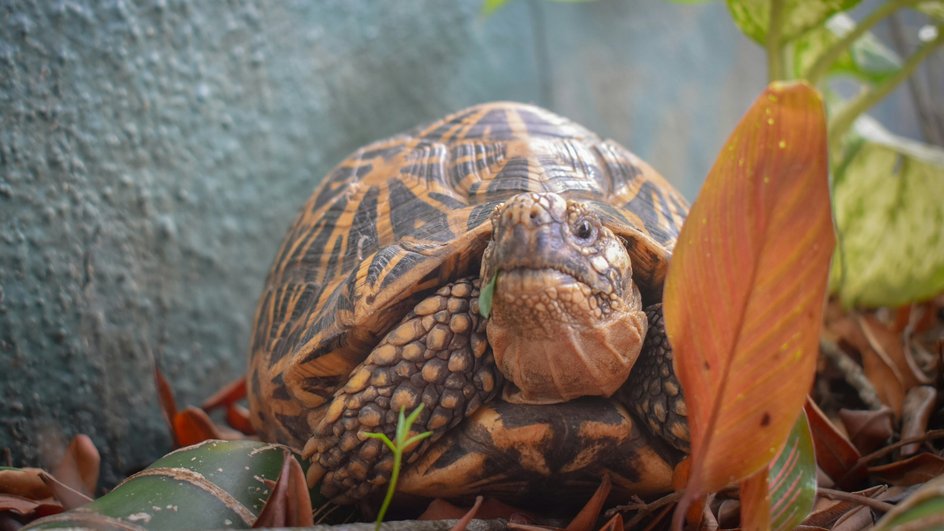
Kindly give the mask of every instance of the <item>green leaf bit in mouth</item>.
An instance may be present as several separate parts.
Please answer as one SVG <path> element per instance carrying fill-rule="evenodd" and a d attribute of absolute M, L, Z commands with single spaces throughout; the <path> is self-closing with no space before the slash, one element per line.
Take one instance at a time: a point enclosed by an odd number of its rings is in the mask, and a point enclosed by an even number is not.
<path fill-rule="evenodd" d="M 488 318 L 491 312 L 495 287 L 497 279 L 499 273 L 497 271 L 488 282 L 481 289 L 479 297 L 479 312 L 483 317 Z"/>

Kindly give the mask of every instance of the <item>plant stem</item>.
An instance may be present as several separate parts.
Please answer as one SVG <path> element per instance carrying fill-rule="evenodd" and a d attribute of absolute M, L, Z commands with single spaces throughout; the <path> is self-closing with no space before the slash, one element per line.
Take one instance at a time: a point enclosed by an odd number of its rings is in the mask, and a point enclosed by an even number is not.
<path fill-rule="evenodd" d="M 853 43 L 879 22 L 900 8 L 917 4 L 919 0 L 892 0 L 884 3 L 860 22 L 847 34 L 828 48 L 815 62 L 809 69 L 804 76 L 811 84 L 816 85 L 822 80 L 839 57 L 851 47 Z"/>
<path fill-rule="evenodd" d="M 771 0 L 766 44 L 765 49 L 766 49 L 768 66 L 768 82 L 776 81 L 784 78 L 784 48 L 781 42 L 781 37 L 783 22 L 784 0 Z"/>
<path fill-rule="evenodd" d="M 402 451 L 396 451 L 394 454 L 394 460 L 391 478 L 386 494 L 378 514 L 378 517 L 375 526 L 375 531 L 379 531 L 381 527 L 384 517 L 391 503 L 396 487 L 400 470 L 402 457 Z"/>
<path fill-rule="evenodd" d="M 835 145 L 841 139 L 850 128 L 856 119 L 867 110 L 886 96 L 902 82 L 907 79 L 922 61 L 936 48 L 944 42 L 944 28 L 939 26 L 937 36 L 934 40 L 923 45 L 916 51 L 894 75 L 879 85 L 865 91 L 839 110 L 829 123 L 829 145 Z"/>

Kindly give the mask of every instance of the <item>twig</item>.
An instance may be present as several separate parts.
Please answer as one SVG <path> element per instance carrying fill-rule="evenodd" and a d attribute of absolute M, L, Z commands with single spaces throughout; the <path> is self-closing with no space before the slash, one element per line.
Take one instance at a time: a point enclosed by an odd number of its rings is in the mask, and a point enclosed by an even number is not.
<path fill-rule="evenodd" d="M 938 439 L 944 439 L 944 428 L 937 430 L 932 430 L 920 436 L 901 440 L 895 443 L 890 444 L 880 449 L 859 458 L 856 462 L 837 482 L 841 484 L 858 470 L 866 466 L 871 462 L 886 456 L 895 450 L 903 446 L 916 443 L 921 443 Z"/>
<path fill-rule="evenodd" d="M 607 518 L 618 512 L 623 512 L 638 511 L 635 516 L 624 524 L 624 529 L 635 529 L 644 517 L 663 507 L 676 503 L 681 498 L 682 492 L 674 492 L 649 503 L 644 502 L 639 498 L 634 496 L 635 501 L 629 504 L 616 506 L 606 511 L 603 515 Z"/>
<path fill-rule="evenodd" d="M 776 81 L 784 78 L 785 71 L 783 45 L 781 41 L 785 0 L 771 0 L 769 3 L 769 16 L 767 32 L 767 37 L 765 45 L 768 63 L 768 82 Z"/>
<path fill-rule="evenodd" d="M 880 409 L 883 405 L 877 394 L 874 386 L 864 373 L 863 369 L 846 355 L 835 342 L 821 337 L 820 342 L 820 349 L 829 362 L 841 372 L 846 382 L 857 391 L 859 398 L 871 409 Z"/>
<path fill-rule="evenodd" d="M 843 491 L 819 487 L 817 489 L 817 495 L 830 499 L 843 501 L 847 501 L 864 505 L 884 513 L 893 509 L 894 505 L 862 495 L 853 493 L 848 493 Z"/>
<path fill-rule="evenodd" d="M 895 74 L 878 85 L 864 91 L 844 106 L 830 119 L 828 127 L 830 140 L 830 145 L 835 145 L 847 132 L 858 117 L 889 94 L 902 82 L 907 79 L 922 61 L 933 51 L 944 43 L 944 28 L 938 27 L 938 34 L 935 39 L 923 45 L 909 57 L 899 70 Z"/>
<path fill-rule="evenodd" d="M 898 9 L 909 5 L 916 4 L 918 0 L 894 0 L 883 4 L 857 24 L 852 30 L 831 46 L 819 57 L 806 73 L 805 78 L 815 85 L 819 83 L 839 57 L 851 47 L 853 43 L 879 22 Z"/>
<path fill-rule="evenodd" d="M 880 449 L 859 458 L 854 468 L 860 468 L 860 463 L 863 465 L 892 453 L 895 450 L 903 446 L 915 443 L 921 443 L 933 440 L 944 438 L 944 429 L 939 429 L 930 431 L 919 436 L 901 440 L 895 443 L 890 444 Z"/>
<path fill-rule="evenodd" d="M 931 143 L 940 146 L 944 146 L 944 132 L 941 122 L 935 118 L 932 106 L 926 94 L 918 82 L 917 76 L 909 76 L 907 83 L 908 89 L 916 109 L 919 121 L 926 140 Z M 906 52 L 903 24 L 898 13 L 893 13 L 889 18 L 889 28 L 895 50 L 899 55 L 904 56 Z"/>

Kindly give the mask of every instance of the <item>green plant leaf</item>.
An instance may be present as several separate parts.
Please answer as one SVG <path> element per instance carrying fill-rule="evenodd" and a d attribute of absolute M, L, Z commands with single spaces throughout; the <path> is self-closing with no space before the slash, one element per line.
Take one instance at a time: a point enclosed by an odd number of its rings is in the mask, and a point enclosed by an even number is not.
<path fill-rule="evenodd" d="M 398 421 L 395 430 L 395 440 L 391 441 L 385 434 L 377 433 L 361 432 L 361 435 L 382 440 L 386 444 L 393 454 L 394 458 L 393 466 L 385 497 L 377 514 L 375 525 L 375 530 L 379 531 L 394 495 L 399 477 L 403 454 L 414 444 L 432 435 L 430 431 L 420 433 L 410 437 L 411 427 L 423 410 L 425 404 L 421 402 L 409 416 L 405 416 L 405 409 L 401 407 L 398 416 Z"/>
<path fill-rule="evenodd" d="M 87 527 L 94 528 L 111 527 L 157 529 L 248 527 L 254 525 L 272 495 L 271 485 L 279 480 L 286 459 L 294 459 L 290 450 L 283 446 L 252 441 L 215 441 L 208 441 L 172 452 L 123 482 L 106 495 L 78 509 L 37 520 L 27 527 L 35 528 Z"/>
<path fill-rule="evenodd" d="M 839 56 L 830 68 L 829 74 L 848 75 L 873 84 L 881 82 L 895 74 L 901 66 L 901 59 L 871 33 L 866 33 L 855 42 L 848 51 Z M 805 34 L 793 44 L 793 58 L 794 77 L 801 78 L 806 76 L 817 59 L 831 46 L 852 30 L 855 23 L 848 15 L 841 13 L 830 18 L 824 26 L 816 28 Z"/>
<path fill-rule="evenodd" d="M 783 25 L 781 33 L 782 42 L 788 42 L 798 37 L 805 32 L 820 25 L 830 17 L 836 13 L 850 9 L 858 4 L 860 0 L 783 0 Z M 770 16 L 771 0 L 727 0 L 728 8 L 735 23 L 744 34 L 763 45 L 766 40 Z"/>
<path fill-rule="evenodd" d="M 944 291 L 944 204 L 944 150 L 892 135 L 869 117 L 858 119 L 842 160 L 834 168 L 833 199 L 839 240 L 831 271 L 831 288 L 847 306 L 895 306 L 926 299 Z"/>
<path fill-rule="evenodd" d="M 481 12 L 483 16 L 489 16 L 491 15 L 507 3 L 508 0 L 484 0 L 481 8 Z"/>
<path fill-rule="evenodd" d="M 875 531 L 881 531 L 897 529 L 907 524 L 909 529 L 941 529 L 944 525 L 944 477 L 939 477 L 930 481 L 890 511 L 876 524 Z"/>
<path fill-rule="evenodd" d="M 939 0 L 928 0 L 930 1 L 919 2 L 915 8 L 916 9 L 938 22 L 944 22 L 944 3 Z"/>
<path fill-rule="evenodd" d="M 772 502 L 770 513 L 772 530 L 787 530 L 796 528 L 807 516 L 813 508 L 817 488 L 815 455 L 811 431 L 805 412 L 801 411 L 784 447 L 775 459 L 768 472 L 768 485 Z"/>

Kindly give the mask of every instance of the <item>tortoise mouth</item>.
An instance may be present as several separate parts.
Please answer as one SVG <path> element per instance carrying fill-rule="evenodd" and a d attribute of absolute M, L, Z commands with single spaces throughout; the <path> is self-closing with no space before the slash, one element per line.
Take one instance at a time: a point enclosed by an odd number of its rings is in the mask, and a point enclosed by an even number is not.
<path fill-rule="evenodd" d="M 569 272 L 553 267 L 518 267 L 508 270 L 501 270 L 496 281 L 494 295 L 493 318 L 508 324 L 517 323 L 526 335 L 532 334 L 543 336 L 556 334 L 555 323 L 592 326 L 606 319 L 610 295 L 594 290 L 588 282 Z"/>
<path fill-rule="evenodd" d="M 544 291 L 551 287 L 575 287 L 584 286 L 587 290 L 592 290 L 590 285 L 575 274 L 559 268 L 549 267 L 518 267 L 508 270 L 501 270 L 497 282 L 499 286 L 505 290 L 532 292 Z"/>

